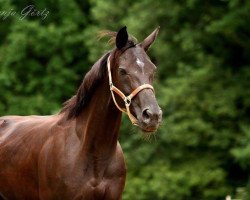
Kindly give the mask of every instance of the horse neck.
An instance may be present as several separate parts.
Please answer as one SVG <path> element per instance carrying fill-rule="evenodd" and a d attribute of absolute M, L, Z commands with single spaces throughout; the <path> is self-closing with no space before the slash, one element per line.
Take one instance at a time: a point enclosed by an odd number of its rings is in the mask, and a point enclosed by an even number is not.
<path fill-rule="evenodd" d="M 78 136 L 81 138 L 81 153 L 89 156 L 90 155 L 102 159 L 108 158 L 115 151 L 117 144 L 119 130 L 121 122 L 121 113 L 115 106 L 109 89 L 108 80 L 102 82 L 94 93 L 88 105 L 76 120 L 76 128 Z"/>

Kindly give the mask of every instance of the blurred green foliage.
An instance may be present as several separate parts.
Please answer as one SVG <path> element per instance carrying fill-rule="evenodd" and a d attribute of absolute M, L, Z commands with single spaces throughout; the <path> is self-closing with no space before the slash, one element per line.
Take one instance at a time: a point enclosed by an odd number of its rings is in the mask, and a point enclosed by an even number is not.
<path fill-rule="evenodd" d="M 27 17 L 22 20 L 16 15 L 0 20 L 0 115 L 17 114 L 23 115 L 36 114 L 52 114 L 58 112 L 62 103 L 73 95 L 84 74 L 99 57 L 110 48 L 103 42 L 98 41 L 96 36 L 101 29 L 118 30 L 122 25 L 127 25 L 129 32 L 141 41 L 145 37 L 157 26 L 161 26 L 159 37 L 149 53 L 152 59 L 158 66 L 158 76 L 156 82 L 157 96 L 164 113 L 163 123 L 157 134 L 148 142 L 143 140 L 137 129 L 132 127 L 128 119 L 124 118 L 120 138 L 126 157 L 128 169 L 128 176 L 123 200 L 153 200 L 215 200 L 224 199 L 227 194 L 242 200 L 250 200 L 250 88 L 250 1 L 242 0 L 224 0 L 212 1 L 184 0 L 177 1 L 169 0 L 141 0 L 137 1 L 127 0 L 67 0 L 42 0 L 34 4 L 39 11 L 45 8 L 51 12 L 45 20 L 38 17 Z M 31 3 L 26 0 L 15 1 L 0 0 L 0 11 L 13 9 L 18 12 Z"/>

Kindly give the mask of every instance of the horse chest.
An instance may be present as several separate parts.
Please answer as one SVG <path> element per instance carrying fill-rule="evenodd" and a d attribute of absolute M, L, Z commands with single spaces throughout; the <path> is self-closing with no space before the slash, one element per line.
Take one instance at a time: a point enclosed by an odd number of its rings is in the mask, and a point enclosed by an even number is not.
<path fill-rule="evenodd" d="M 110 184 L 105 180 L 101 180 L 103 181 L 96 182 L 91 183 L 91 181 L 89 182 L 84 186 L 83 185 L 81 190 L 80 188 L 81 197 L 83 197 L 80 199 L 94 199 L 98 200 L 105 199 L 105 195 L 106 197 L 108 194 L 108 189 L 110 186 Z"/>
<path fill-rule="evenodd" d="M 76 187 L 73 184 L 68 186 L 64 191 L 67 191 L 65 195 L 64 196 L 64 200 L 66 196 L 69 197 L 65 199 L 82 200 L 117 200 L 120 198 L 122 191 L 123 187 L 123 183 L 125 179 L 121 181 L 121 179 L 119 178 L 111 179 L 111 180 L 104 178 L 101 180 L 96 180 L 93 178 L 84 182 L 83 182 Z"/>
<path fill-rule="evenodd" d="M 111 157 L 103 159 L 89 155 L 73 156 L 77 153 L 71 153 L 72 156 L 65 155 L 60 157 L 56 160 L 50 157 L 52 153 L 43 152 L 45 156 L 42 161 L 50 160 L 50 162 L 43 162 L 45 166 L 42 169 L 40 182 L 44 184 L 40 191 L 44 199 L 48 200 L 53 199 L 76 200 L 116 200 L 120 199 L 123 191 L 125 182 L 126 170 L 123 154 L 119 144 L 118 145 L 115 152 L 111 154 Z M 63 151 L 58 153 L 59 155 L 63 155 Z M 44 159 L 48 156 L 51 159 Z"/>
<path fill-rule="evenodd" d="M 56 196 L 56 199 L 61 199 L 68 200 L 66 199 L 75 200 L 116 200 L 120 199 L 124 187 L 125 179 L 125 166 L 121 163 L 116 160 L 115 162 L 107 166 L 101 170 L 99 164 L 97 167 L 97 172 L 93 165 L 86 169 L 83 166 L 79 167 L 70 173 L 67 173 L 61 176 L 57 182 L 56 180 L 56 190 L 54 194 L 59 194 L 59 196 Z"/>

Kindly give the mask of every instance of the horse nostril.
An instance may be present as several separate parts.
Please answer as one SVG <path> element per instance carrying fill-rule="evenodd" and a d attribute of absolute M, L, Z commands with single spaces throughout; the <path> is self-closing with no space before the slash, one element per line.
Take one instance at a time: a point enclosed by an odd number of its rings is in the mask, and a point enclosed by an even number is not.
<path fill-rule="evenodd" d="M 142 119 L 143 123 L 148 124 L 150 123 L 151 125 L 153 124 L 157 124 L 161 123 L 162 117 L 162 112 L 159 108 L 159 110 L 156 109 L 154 113 L 154 110 L 149 110 L 151 109 L 147 108 L 143 110 L 142 115 Z"/>
<path fill-rule="evenodd" d="M 152 114 L 149 109 L 144 109 L 142 113 L 143 120 L 146 122 L 150 121 L 150 119 L 152 115 Z"/>

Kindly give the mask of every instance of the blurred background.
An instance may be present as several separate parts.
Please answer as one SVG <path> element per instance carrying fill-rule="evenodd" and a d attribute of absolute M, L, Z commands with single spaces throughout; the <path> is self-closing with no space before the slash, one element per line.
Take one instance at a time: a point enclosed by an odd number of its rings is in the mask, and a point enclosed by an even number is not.
<path fill-rule="evenodd" d="M 74 94 L 84 75 L 98 58 L 112 47 L 108 46 L 105 40 L 97 41 L 98 32 L 104 29 L 117 30 L 126 24 L 129 33 L 141 41 L 157 27 L 161 26 L 159 37 L 148 53 L 159 69 L 155 86 L 158 99 L 164 113 L 163 123 L 156 135 L 148 141 L 143 139 L 142 134 L 124 117 L 120 138 L 126 158 L 128 173 L 123 200 L 223 200 L 229 195 L 228 199 L 249 200 L 250 196 L 250 60 L 250 1 L 244 0 L 137 0 L 41 0 L 34 2 L 23 0 L 0 0 L 0 115 L 45 115 L 58 113 L 63 103 Z M 33 11 L 26 7 L 33 4 Z"/>

